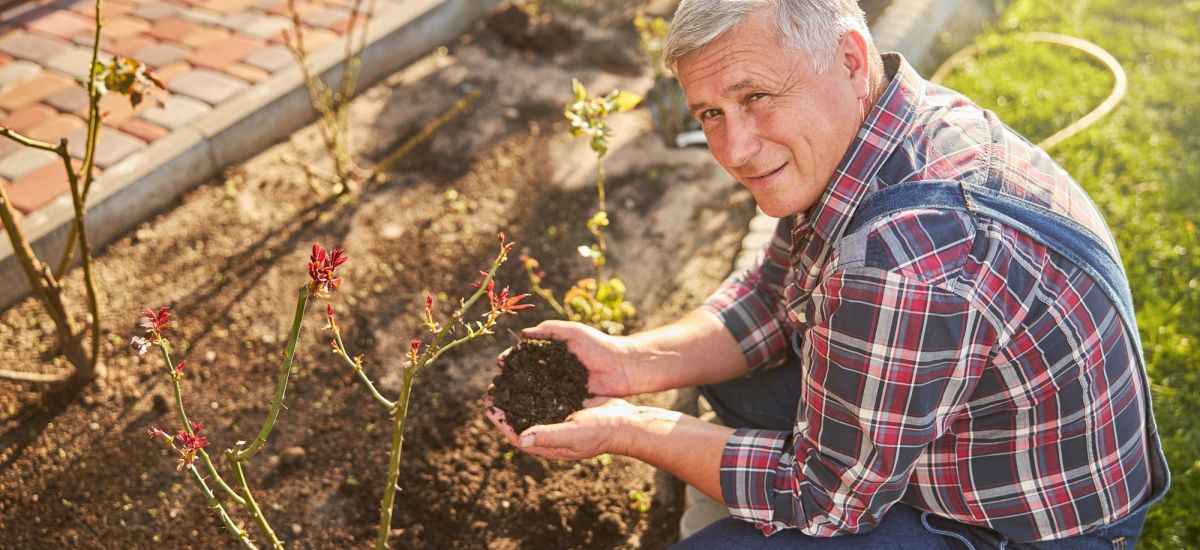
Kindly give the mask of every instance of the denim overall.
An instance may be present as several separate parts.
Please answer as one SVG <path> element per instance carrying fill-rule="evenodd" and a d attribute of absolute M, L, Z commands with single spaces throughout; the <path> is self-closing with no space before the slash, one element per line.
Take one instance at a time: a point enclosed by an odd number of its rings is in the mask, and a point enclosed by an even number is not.
<path fill-rule="evenodd" d="M 1146 434 L 1149 451 L 1151 489 L 1148 499 L 1125 517 L 1084 536 L 1042 543 L 1013 544 L 993 531 L 973 528 L 948 521 L 925 512 L 921 519 L 924 527 L 932 532 L 959 539 L 968 548 L 1048 548 L 1063 549 L 1104 548 L 1123 549 L 1139 535 L 1148 508 L 1163 497 L 1170 484 L 1170 476 L 1153 415 L 1143 353 L 1137 328 L 1131 294 L 1120 258 L 1093 233 L 1072 220 L 1041 206 L 992 188 L 963 182 L 947 181 L 890 186 L 868 195 L 844 230 L 848 234 L 882 216 L 902 211 L 918 209 L 956 210 L 993 219 L 1020 231 L 1069 260 L 1090 276 L 1114 304 L 1122 319 L 1129 340 L 1133 343 L 1142 387 L 1147 389 Z"/>

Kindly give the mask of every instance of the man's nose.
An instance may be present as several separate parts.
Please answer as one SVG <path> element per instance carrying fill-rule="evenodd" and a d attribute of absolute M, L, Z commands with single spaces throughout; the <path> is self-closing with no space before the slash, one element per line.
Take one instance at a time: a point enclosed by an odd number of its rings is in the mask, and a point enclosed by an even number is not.
<path fill-rule="evenodd" d="M 757 134 L 756 127 L 753 120 L 747 117 L 733 116 L 727 116 L 726 123 L 726 155 L 730 167 L 736 168 L 746 165 L 758 154 L 762 147 L 762 143 Z"/>

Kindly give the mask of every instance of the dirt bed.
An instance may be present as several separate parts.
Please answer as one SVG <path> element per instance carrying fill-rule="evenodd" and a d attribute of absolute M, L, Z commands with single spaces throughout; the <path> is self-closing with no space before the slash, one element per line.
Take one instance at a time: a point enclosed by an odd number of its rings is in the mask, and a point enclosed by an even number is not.
<path fill-rule="evenodd" d="M 99 253 L 96 267 L 105 302 L 104 360 L 112 376 L 81 391 L 0 381 L 0 546 L 12 548 L 219 548 L 234 545 L 166 450 L 147 441 L 146 427 L 178 430 L 165 369 L 155 355 L 138 356 L 127 347 L 143 307 L 172 306 L 171 342 L 189 367 L 183 382 L 190 415 L 203 422 L 214 454 L 254 435 L 265 413 L 312 242 L 346 249 L 351 260 L 339 270 L 346 282 L 334 297 L 347 346 L 387 395 L 396 395 L 408 341 L 422 334 L 419 317 L 427 293 L 463 296 L 494 253 L 497 229 L 543 261 L 547 285 L 560 292 L 591 268 L 574 250 L 589 240 L 584 223 L 594 207 L 593 161 L 585 140 L 569 138 L 561 111 L 574 76 L 596 91 L 619 87 L 643 93 L 651 81 L 629 21 L 637 5 L 632 2 L 588 2 L 563 16 L 573 35 L 571 49 L 545 53 L 516 47 L 485 25 L 366 91 L 354 104 L 356 150 L 365 165 L 380 158 L 472 89 L 483 92 L 480 99 L 393 170 L 390 181 L 344 203 L 309 186 L 295 163 L 329 169 L 312 126 L 190 193 L 176 205 Z M 507 319 L 496 335 L 449 354 L 417 381 L 406 438 L 392 546 L 396 548 L 663 548 L 676 540 L 682 493 L 676 481 L 632 460 L 554 463 L 515 452 L 485 421 L 480 405 L 500 351 L 515 341 L 508 332 L 552 316 L 542 305 Z M 248 477 L 269 519 L 290 548 L 363 548 L 373 541 L 389 438 L 387 415 L 328 349 L 322 303 L 307 315 L 285 408 L 267 446 L 248 467 Z M 614 116 L 615 137 L 609 158 L 610 264 L 625 281 L 639 313 L 636 327 L 660 325 L 696 306 L 727 273 L 753 210 L 752 198 L 729 179 L 703 149 L 667 149 L 653 133 L 646 110 Z M 30 300 L 0 314 L 0 365 L 37 372 L 66 372 L 55 356 L 53 329 L 37 304 Z M 670 392 L 637 398 L 640 403 L 686 408 L 690 395 Z M 528 284 L 515 258 L 501 271 L 500 280 L 525 293 Z M 653 498 L 649 511 L 641 512 L 630 491 Z M 71 302 L 83 303 L 77 284 Z"/>
<path fill-rule="evenodd" d="M 183 197 L 177 205 L 101 251 L 95 262 L 106 311 L 103 350 L 110 378 L 83 390 L 0 382 L 0 543 L 4 548 L 236 548 L 168 451 L 146 440 L 147 426 L 178 430 L 167 375 L 158 357 L 136 355 L 127 345 L 143 308 L 170 305 L 176 359 L 188 359 L 184 388 L 190 416 L 203 422 L 214 454 L 254 435 L 265 416 L 311 243 L 346 248 L 351 260 L 339 270 L 346 282 L 333 298 L 350 353 L 364 355 L 366 368 L 385 395 L 396 395 L 408 342 L 423 333 L 419 319 L 426 294 L 444 292 L 439 305 L 472 291 L 470 284 L 495 252 L 495 231 L 502 230 L 541 260 L 548 286 L 561 293 L 575 279 L 591 275 L 590 264 L 574 251 L 590 239 L 583 224 L 595 207 L 593 157 L 584 140 L 568 138 L 562 110 L 573 76 L 593 90 L 647 91 L 652 80 L 629 21 L 639 7 L 662 15 L 674 7 L 669 0 L 582 0 L 548 28 L 503 11 L 441 49 L 365 91 L 353 104 L 355 154 L 367 165 L 379 160 L 473 89 L 482 97 L 393 169 L 387 183 L 364 190 L 353 202 L 340 201 L 307 182 L 300 164 L 331 172 L 315 128 L 311 126 Z M 550 462 L 513 450 L 483 418 L 481 401 L 496 370 L 495 355 L 516 341 L 508 332 L 553 316 L 542 306 L 507 319 L 495 335 L 450 353 L 417 381 L 407 429 L 391 547 L 476 549 L 664 548 L 677 540 L 683 488 L 677 480 L 633 460 Z M 668 149 L 654 133 L 645 108 L 612 118 L 615 135 L 606 162 L 611 220 L 609 265 L 623 278 L 639 314 L 632 329 L 667 323 L 697 305 L 727 273 L 754 210 L 752 198 L 719 168 L 704 149 Z M 328 349 L 322 307 L 309 307 L 284 410 L 267 446 L 246 469 L 257 500 L 289 548 L 367 548 L 374 540 L 390 430 L 386 414 Z M 0 314 L 0 366 L 34 372 L 65 373 L 68 367 L 57 358 L 52 325 L 37 304 L 29 300 Z M 637 396 L 636 402 L 687 411 L 694 406 L 694 391 Z M 515 259 L 498 276 L 520 293 L 528 290 L 525 276 Z M 879 14 L 891 0 L 863 0 L 869 18 Z M 82 290 L 75 284 L 69 303 L 83 304 Z M 239 508 L 228 506 L 247 528 L 254 529 Z"/>

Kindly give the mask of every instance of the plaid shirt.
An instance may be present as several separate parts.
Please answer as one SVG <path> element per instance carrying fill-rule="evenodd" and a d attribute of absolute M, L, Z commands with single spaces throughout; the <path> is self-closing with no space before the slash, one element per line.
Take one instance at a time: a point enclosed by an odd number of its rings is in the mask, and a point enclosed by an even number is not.
<path fill-rule="evenodd" d="M 1052 250 L 1005 224 L 952 210 L 915 210 L 892 214 L 843 237 L 844 228 L 865 196 L 886 186 L 941 181 L 976 181 L 997 173 L 1024 198 L 1070 217 L 1114 247 L 1103 219 L 1077 183 L 1042 152 L 961 95 L 922 80 L 901 57 L 884 56 L 891 83 L 866 120 L 819 202 L 808 212 L 783 219 L 755 268 L 730 278 L 703 306 L 724 321 L 753 369 L 778 365 L 799 355 L 804 388 L 791 432 L 741 429 L 726 442 L 721 465 L 722 493 L 733 517 L 752 522 L 767 535 L 789 527 L 817 537 L 868 531 L 898 501 L 965 524 L 988 527 L 1015 541 L 1050 540 L 1082 534 L 1122 517 L 1149 495 L 1150 477 L 1146 429 L 1148 393 L 1137 373 L 1136 349 L 1125 335 L 1118 310 L 1086 274 Z"/>

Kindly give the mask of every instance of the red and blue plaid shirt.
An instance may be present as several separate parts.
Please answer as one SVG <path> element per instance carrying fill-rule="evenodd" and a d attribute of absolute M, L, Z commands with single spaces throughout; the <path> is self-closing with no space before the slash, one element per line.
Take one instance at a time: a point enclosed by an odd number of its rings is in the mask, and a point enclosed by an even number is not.
<path fill-rule="evenodd" d="M 890 84 L 867 118 L 820 201 L 809 212 L 783 219 L 755 268 L 729 279 L 703 306 L 722 320 L 755 370 L 799 358 L 804 388 L 791 432 L 740 429 L 726 442 L 721 465 L 722 493 L 732 516 L 755 523 L 767 535 L 788 527 L 819 537 L 872 529 L 893 504 L 900 501 L 961 523 L 988 527 L 1015 541 L 1059 539 L 1087 532 L 1126 515 L 1148 496 L 1150 480 L 1146 424 L 1148 392 L 1138 375 L 1137 351 L 1126 335 L 1117 309 L 1089 276 L 1055 252 L 1005 224 L 953 210 L 916 210 L 891 214 L 848 235 L 841 234 L 865 196 L 888 185 L 970 180 L 997 173 L 1023 197 L 1072 219 L 1113 247 L 1105 222 L 1081 188 L 1043 152 L 998 123 L 993 116 L 959 94 L 922 80 L 900 56 L 886 55 Z"/>

